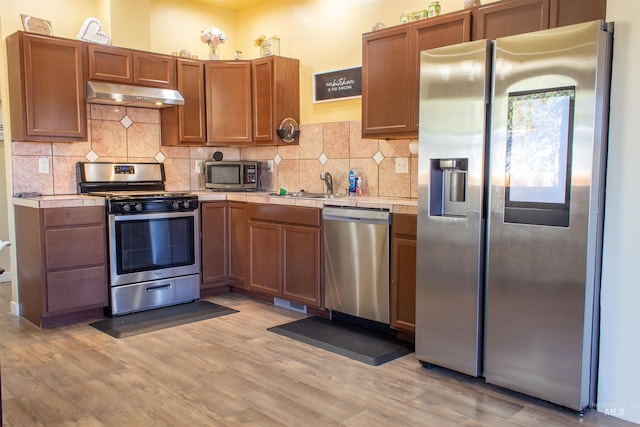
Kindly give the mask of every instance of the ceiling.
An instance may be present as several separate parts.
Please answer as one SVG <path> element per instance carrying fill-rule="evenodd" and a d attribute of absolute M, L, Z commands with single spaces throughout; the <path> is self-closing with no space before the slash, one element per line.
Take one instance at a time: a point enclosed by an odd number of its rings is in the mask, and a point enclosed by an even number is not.
<path fill-rule="evenodd" d="M 235 11 L 240 10 L 260 4 L 270 0 L 194 0 L 202 3 L 207 4 L 212 6 Z"/>

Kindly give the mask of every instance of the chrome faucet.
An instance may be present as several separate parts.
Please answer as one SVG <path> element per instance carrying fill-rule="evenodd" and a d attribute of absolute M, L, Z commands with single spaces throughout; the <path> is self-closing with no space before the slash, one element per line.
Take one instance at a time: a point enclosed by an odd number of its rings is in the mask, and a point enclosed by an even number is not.
<path fill-rule="evenodd" d="M 322 172 L 320 175 L 320 179 L 324 181 L 325 181 L 327 189 L 327 194 L 333 194 L 333 183 L 331 174 L 328 172 Z"/>

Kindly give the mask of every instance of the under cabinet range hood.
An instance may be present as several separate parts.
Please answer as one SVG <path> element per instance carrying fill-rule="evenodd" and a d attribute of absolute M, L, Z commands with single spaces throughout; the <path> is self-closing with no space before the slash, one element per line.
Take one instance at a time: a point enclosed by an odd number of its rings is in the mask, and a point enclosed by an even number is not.
<path fill-rule="evenodd" d="M 87 82 L 87 103 L 132 106 L 147 108 L 161 108 L 179 105 L 184 105 L 184 98 L 177 90 L 118 84 L 93 81 Z"/>

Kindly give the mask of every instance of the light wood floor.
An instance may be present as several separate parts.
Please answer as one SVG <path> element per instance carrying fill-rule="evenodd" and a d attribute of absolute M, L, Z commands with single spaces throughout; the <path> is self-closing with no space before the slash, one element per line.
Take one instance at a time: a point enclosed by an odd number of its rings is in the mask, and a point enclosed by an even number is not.
<path fill-rule="evenodd" d="M 378 367 L 372 367 L 307 345 L 267 331 L 269 327 L 297 319 L 302 315 L 233 294 L 206 299 L 239 310 L 238 313 L 123 339 L 115 339 L 83 323 L 51 330 L 40 330 L 28 322 L 8 314 L 11 286 L 4 282 L 0 287 L 0 353 L 2 373 L 3 426 L 212 426 L 385 426 L 625 426 L 634 425 L 591 411 L 582 418 L 549 404 L 521 396 L 442 369 L 424 370 L 412 354 Z"/>

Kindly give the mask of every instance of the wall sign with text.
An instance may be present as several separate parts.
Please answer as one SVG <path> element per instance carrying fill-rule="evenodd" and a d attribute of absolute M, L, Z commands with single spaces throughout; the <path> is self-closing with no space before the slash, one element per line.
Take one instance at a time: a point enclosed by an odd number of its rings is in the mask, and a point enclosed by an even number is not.
<path fill-rule="evenodd" d="M 362 92 L 362 66 L 358 67 L 343 69 L 320 73 L 313 73 L 313 98 L 314 102 L 322 102 L 347 99 L 361 96 Z"/>

